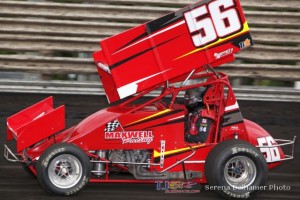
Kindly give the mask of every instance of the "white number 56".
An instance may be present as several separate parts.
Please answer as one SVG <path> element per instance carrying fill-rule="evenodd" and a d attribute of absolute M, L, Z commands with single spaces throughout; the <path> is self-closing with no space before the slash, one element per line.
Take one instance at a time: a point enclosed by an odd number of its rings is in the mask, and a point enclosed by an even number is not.
<path fill-rule="evenodd" d="M 187 23 L 193 42 L 196 47 L 200 47 L 213 42 L 220 38 L 230 35 L 239 31 L 242 27 L 238 13 L 236 9 L 234 0 L 218 0 L 212 2 L 207 5 L 206 4 L 184 13 L 185 19 Z"/>
<path fill-rule="evenodd" d="M 268 163 L 269 162 L 275 162 L 280 160 L 280 155 L 278 147 L 270 147 L 266 148 L 260 148 L 260 150 L 264 155 Z M 274 146 L 272 145 L 277 144 L 274 139 L 270 136 L 266 137 L 258 138 L 257 140 L 258 144 L 260 147 L 265 146 Z"/>

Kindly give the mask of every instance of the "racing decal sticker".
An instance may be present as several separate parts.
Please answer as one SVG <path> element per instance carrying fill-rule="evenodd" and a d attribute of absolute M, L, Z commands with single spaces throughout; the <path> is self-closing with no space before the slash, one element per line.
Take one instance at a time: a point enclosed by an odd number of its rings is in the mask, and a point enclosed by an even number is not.
<path fill-rule="evenodd" d="M 266 146 L 266 148 L 260 148 L 260 150 L 265 157 L 267 162 L 275 162 L 280 161 L 280 155 L 278 147 L 274 147 L 274 145 L 277 145 L 276 141 L 270 136 L 266 137 L 258 138 L 257 140 L 259 148 L 260 147 Z"/>
<path fill-rule="evenodd" d="M 234 38 L 239 35 L 248 32 L 249 28 L 247 22 L 242 22 L 235 0 L 222 0 L 218 1 L 206 0 L 187 7 L 186 8 L 149 22 L 146 24 L 147 32 L 143 33 L 130 41 L 118 49 L 113 53 L 115 54 L 135 45 L 180 26 L 184 25 L 188 28 L 193 44 L 198 48 L 194 51 L 190 52 L 175 59 L 176 60 L 202 50 L 201 46 L 206 48 L 210 47 L 229 39 Z M 131 59 L 131 57 L 109 67 L 111 70 L 117 66 Z M 142 53 L 136 54 L 133 58 L 151 50 L 151 48 Z M 183 35 L 179 35 L 169 41 L 171 41 Z"/>
<path fill-rule="evenodd" d="M 168 40 L 157 45 L 150 48 L 144 50 L 133 55 L 110 66 L 109 69 L 112 70 L 117 67 L 123 64 L 132 60 L 137 57 L 142 55 L 157 48 L 174 40 L 177 39 L 177 38 L 182 36 L 182 34 L 177 36 L 176 36 Z M 148 39 L 147 37 L 145 40 Z M 117 53 L 119 52 L 114 52 Z"/>
<path fill-rule="evenodd" d="M 248 38 L 245 39 L 245 40 L 239 43 L 240 50 L 241 49 L 243 49 L 248 47 L 251 46 L 251 40 Z"/>
<path fill-rule="evenodd" d="M 158 127 L 162 126 L 175 124 L 180 123 L 184 123 L 184 117 L 182 117 L 182 118 L 170 121 L 163 123 L 159 123 L 159 124 L 148 127 L 145 128 L 151 128 Z"/>
<path fill-rule="evenodd" d="M 255 156 L 256 157 L 260 156 L 256 153 L 256 152 L 251 149 L 244 147 L 234 147 L 230 150 L 232 150 L 232 155 L 242 152 L 246 152 L 251 154 Z"/>
<path fill-rule="evenodd" d="M 243 117 L 239 109 L 237 110 L 233 110 L 235 111 L 225 113 L 224 116 L 224 121 L 222 125 L 224 126 L 222 127 L 230 126 L 235 124 L 242 123 L 243 121 Z"/>
<path fill-rule="evenodd" d="M 118 120 L 113 120 L 115 121 L 110 122 L 107 124 L 106 125 L 105 132 L 111 132 L 115 130 L 116 128 L 120 126 L 120 124 Z"/>
<path fill-rule="evenodd" d="M 126 125 L 123 127 L 125 128 L 136 125 L 143 123 L 144 123 L 154 120 L 160 119 L 164 117 L 179 113 L 183 111 L 184 110 L 177 110 L 167 109 L 165 110 L 164 110 L 155 114 L 151 115 L 146 117 L 133 122 Z"/>
<path fill-rule="evenodd" d="M 230 36 L 223 38 L 221 38 L 217 40 L 216 41 L 202 47 L 196 48 L 196 49 L 189 52 L 183 55 L 178 57 L 175 59 L 173 60 L 178 60 L 188 56 L 196 53 L 200 51 L 207 50 L 218 45 L 221 45 L 227 43 L 229 41 L 234 41 L 238 39 L 243 34 L 251 35 L 246 33 L 249 32 L 249 27 L 247 22 L 245 22 L 243 26 L 243 29 L 239 32 Z M 233 43 L 232 43 L 233 45 L 235 44 Z"/>
<path fill-rule="evenodd" d="M 165 70 L 161 72 L 151 75 L 147 77 L 142 78 L 142 79 L 132 82 L 119 88 L 117 88 L 117 90 L 119 94 L 120 98 L 124 98 L 131 95 L 136 93 L 138 88 L 138 84 L 142 82 L 157 76 L 162 74 L 172 69 L 168 69 L 166 70 Z"/>
<path fill-rule="evenodd" d="M 239 131 L 240 130 L 239 126 L 231 126 L 230 129 L 230 131 Z"/>
<path fill-rule="evenodd" d="M 249 32 L 247 33 L 246 33 L 242 35 L 237 38 L 234 38 L 232 42 L 232 45 L 242 50 L 243 49 L 251 46 L 255 44 L 254 43 L 251 36 Z"/>
<path fill-rule="evenodd" d="M 163 33 L 177 27 L 182 25 L 185 24 L 184 15 L 183 13 L 187 11 L 188 9 L 200 6 L 208 3 L 213 0 L 205 0 L 192 5 L 191 5 L 185 8 L 175 12 L 166 15 L 162 17 L 155 20 L 151 21 L 146 24 L 147 28 L 147 32 L 145 32 L 139 35 L 124 45 L 119 49 L 117 51 L 123 50 L 129 47 L 137 44 L 147 39 Z"/>
<path fill-rule="evenodd" d="M 226 111 L 231 111 L 237 109 L 239 109 L 239 106 L 237 100 L 234 105 L 229 106 L 225 107 L 225 111 L 228 112 Z"/>
<path fill-rule="evenodd" d="M 198 149 L 210 146 L 211 145 L 203 144 L 198 144 L 200 145 L 190 146 L 192 147 L 187 147 L 179 149 L 167 151 L 164 152 L 164 157 L 166 158 L 174 156 L 180 154 L 185 153 L 191 151 L 191 148 L 195 150 Z M 160 161 L 160 159 L 161 153 L 155 150 L 154 149 L 154 153 L 153 155 L 155 164 L 156 163 Z"/>
<path fill-rule="evenodd" d="M 231 49 L 228 49 L 224 51 L 219 53 L 215 53 L 214 55 L 216 59 L 219 59 L 225 56 L 229 55 L 233 53 L 233 48 L 229 48 Z"/>
<path fill-rule="evenodd" d="M 153 132 L 151 131 L 124 131 L 122 132 L 105 132 L 105 140 L 121 140 L 122 142 L 122 144 L 139 144 L 144 143 L 149 144 L 153 141 L 154 137 Z"/>
<path fill-rule="evenodd" d="M 205 4 L 188 11 L 184 14 L 186 22 L 190 32 L 193 42 L 196 47 L 202 47 L 206 45 L 214 42 L 221 38 L 225 38 L 230 35 L 232 35 L 241 31 L 243 27 L 238 11 L 235 4 L 235 1 L 231 0 L 223 0 L 221 1 L 213 1 L 207 4 Z"/>

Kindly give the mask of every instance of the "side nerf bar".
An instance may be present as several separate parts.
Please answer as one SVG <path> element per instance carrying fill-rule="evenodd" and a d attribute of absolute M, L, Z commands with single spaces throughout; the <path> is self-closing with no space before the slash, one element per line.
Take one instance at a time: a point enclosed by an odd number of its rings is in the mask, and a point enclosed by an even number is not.
<path fill-rule="evenodd" d="M 293 159 L 294 157 L 294 150 L 295 146 L 296 136 L 294 136 L 293 140 L 276 139 L 274 139 L 277 144 L 265 146 L 255 146 L 258 148 L 273 148 L 285 146 L 292 145 L 291 152 L 291 154 L 289 155 L 284 155 L 284 158 L 274 161 L 268 161 L 268 163 L 277 162 L 279 162 Z"/>

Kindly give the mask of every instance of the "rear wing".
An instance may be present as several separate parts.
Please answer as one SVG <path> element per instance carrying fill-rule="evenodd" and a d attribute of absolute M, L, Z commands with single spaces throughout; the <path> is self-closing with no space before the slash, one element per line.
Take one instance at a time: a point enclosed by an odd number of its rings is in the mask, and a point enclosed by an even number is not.
<path fill-rule="evenodd" d="M 150 88 L 165 81 L 181 76 L 194 70 L 200 71 L 203 70 L 202 66 L 209 65 L 216 67 L 234 60 L 234 54 L 246 47 L 253 45 L 248 26 L 241 6 L 239 0 L 203 0 L 194 4 L 155 20 L 141 25 L 119 34 L 106 39 L 100 42 L 101 50 L 94 53 L 94 59 L 106 93 L 109 101 L 113 102 L 135 94 Z"/>
<path fill-rule="evenodd" d="M 65 107 L 61 106 L 55 110 L 53 107 L 53 99 L 54 98 L 50 97 L 28 108 L 23 110 L 7 119 L 7 140 L 16 139 L 17 143 L 17 152 L 20 152 L 25 149 L 37 143 L 61 130 L 65 129 Z"/>

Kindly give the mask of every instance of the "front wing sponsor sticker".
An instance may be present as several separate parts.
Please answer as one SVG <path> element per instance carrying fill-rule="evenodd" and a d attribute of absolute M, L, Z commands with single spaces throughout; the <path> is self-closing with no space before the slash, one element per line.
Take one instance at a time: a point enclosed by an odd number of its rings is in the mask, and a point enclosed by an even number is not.
<path fill-rule="evenodd" d="M 122 142 L 122 144 L 139 144 L 144 143 L 149 144 L 153 141 L 154 137 L 153 132 L 151 131 L 124 131 L 122 132 L 105 132 L 105 140 L 121 140 Z"/>

